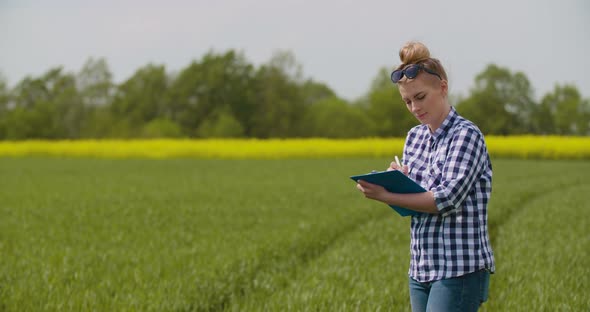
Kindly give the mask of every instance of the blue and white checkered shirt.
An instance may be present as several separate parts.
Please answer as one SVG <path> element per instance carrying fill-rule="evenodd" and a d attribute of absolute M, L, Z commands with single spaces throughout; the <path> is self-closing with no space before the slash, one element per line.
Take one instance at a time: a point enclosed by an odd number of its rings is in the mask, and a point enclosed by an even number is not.
<path fill-rule="evenodd" d="M 403 163 L 410 168 L 409 176 L 426 189 L 433 191 L 439 214 L 425 214 L 411 217 L 411 260 L 409 274 L 412 278 L 420 282 L 429 282 L 463 275 L 486 268 L 492 272 L 495 270 L 494 259 L 489 239 L 487 224 L 487 208 L 491 193 L 492 167 L 482 133 L 474 124 L 458 115 L 453 107 L 442 124 L 433 134 L 426 125 L 419 125 L 410 130 L 405 141 Z"/>

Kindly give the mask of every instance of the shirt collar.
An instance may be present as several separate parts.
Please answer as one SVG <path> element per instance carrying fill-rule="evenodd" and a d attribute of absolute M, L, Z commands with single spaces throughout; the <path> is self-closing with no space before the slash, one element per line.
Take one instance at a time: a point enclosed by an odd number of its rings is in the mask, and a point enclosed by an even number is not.
<path fill-rule="evenodd" d="M 444 134 L 450 130 L 456 118 L 457 114 L 455 109 L 452 105 L 451 108 L 448 114 L 441 125 L 434 133 L 428 132 L 431 136 L 435 141 L 438 137 Z"/>

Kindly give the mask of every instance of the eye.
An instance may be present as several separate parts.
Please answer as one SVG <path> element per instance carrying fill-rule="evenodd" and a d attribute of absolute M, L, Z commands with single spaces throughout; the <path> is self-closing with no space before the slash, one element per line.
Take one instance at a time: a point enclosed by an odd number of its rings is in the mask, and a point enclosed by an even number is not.
<path fill-rule="evenodd" d="M 423 100 L 424 99 L 426 95 L 425 94 L 421 94 L 417 96 L 416 99 L 419 100 Z"/>

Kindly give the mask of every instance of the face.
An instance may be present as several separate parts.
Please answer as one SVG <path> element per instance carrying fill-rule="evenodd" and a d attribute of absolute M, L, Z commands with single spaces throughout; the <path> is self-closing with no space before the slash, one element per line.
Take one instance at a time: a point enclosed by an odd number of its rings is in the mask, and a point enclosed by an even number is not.
<path fill-rule="evenodd" d="M 400 94 L 408 109 L 421 123 L 429 126 L 431 131 L 435 131 L 442 123 L 446 117 L 450 109 L 447 100 L 448 83 L 444 80 L 441 80 L 435 76 L 426 74 L 422 72 L 414 79 L 404 79 L 398 83 Z"/>

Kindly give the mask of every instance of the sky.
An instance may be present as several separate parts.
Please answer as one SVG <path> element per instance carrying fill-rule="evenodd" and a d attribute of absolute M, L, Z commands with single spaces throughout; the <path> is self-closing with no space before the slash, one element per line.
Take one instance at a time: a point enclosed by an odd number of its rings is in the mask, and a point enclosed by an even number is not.
<path fill-rule="evenodd" d="M 210 51 L 222 53 L 230 49 L 241 51 L 249 61 L 257 65 L 267 62 L 276 51 L 288 50 L 293 52 L 306 77 L 328 84 L 339 96 L 352 100 L 364 95 L 381 67 L 392 68 L 400 64 L 398 50 L 409 40 L 420 40 L 428 46 L 433 57 L 439 58 L 448 71 L 451 93 L 466 96 L 473 85 L 474 77 L 490 63 L 525 73 L 531 82 L 537 99 L 554 89 L 555 84 L 575 84 L 585 98 L 590 98 L 590 1 L 580 0 L 411 1 L 283 0 L 238 1 L 234 0 L 153 1 L 0 0 L 0 72 L 12 87 L 27 75 L 39 75 L 56 66 L 63 66 L 66 71 L 76 73 L 89 57 L 106 59 L 115 82 L 122 82 L 147 63 L 164 64 L 169 72 L 177 72 Z"/>

